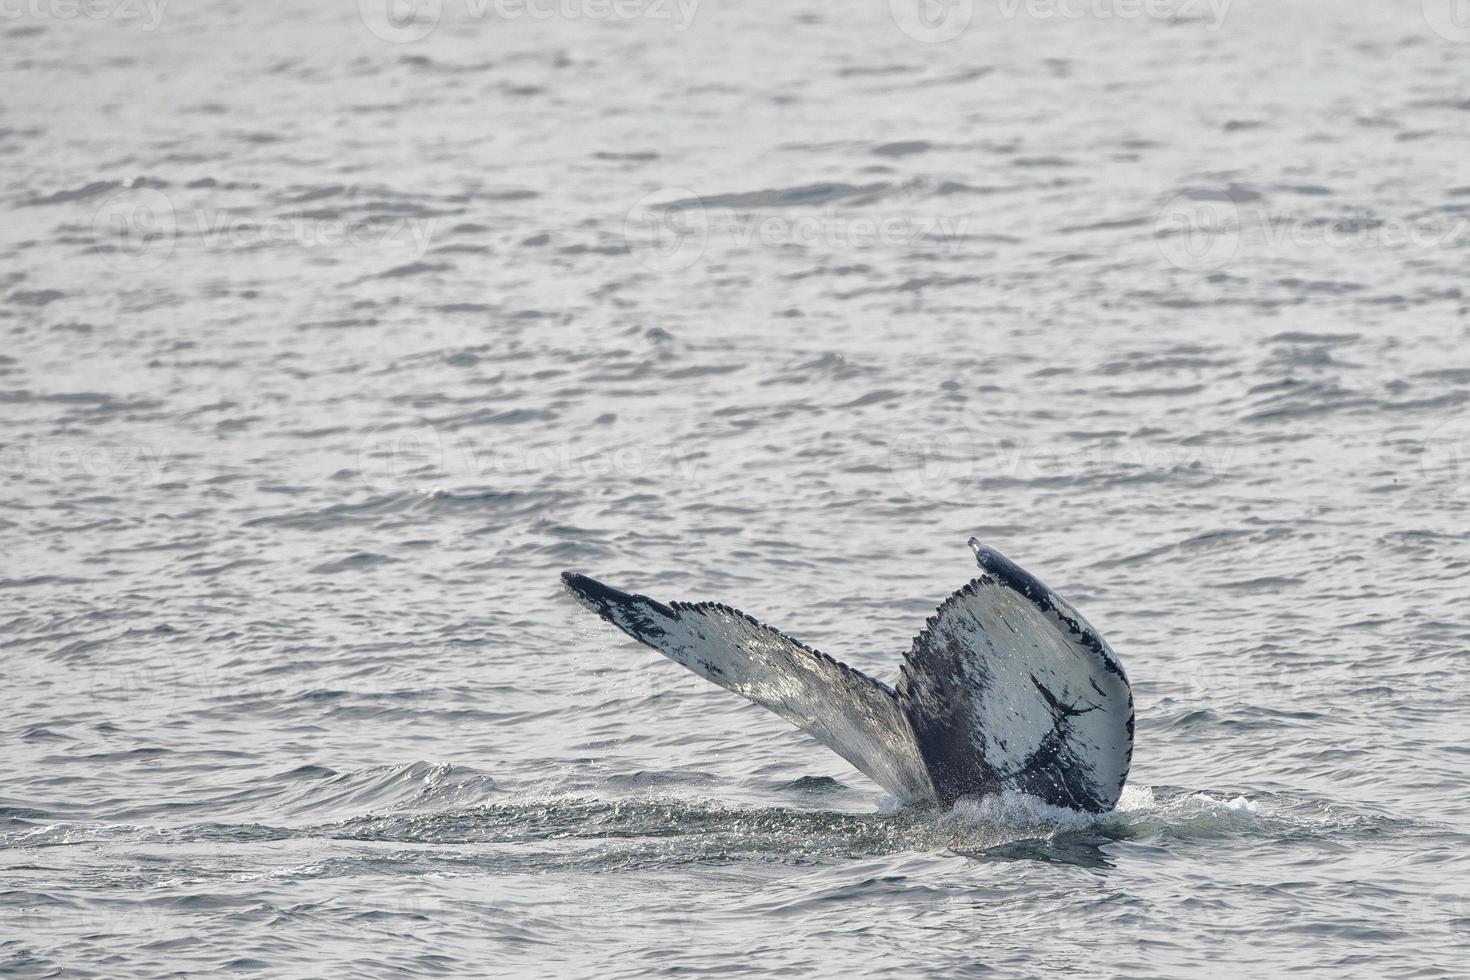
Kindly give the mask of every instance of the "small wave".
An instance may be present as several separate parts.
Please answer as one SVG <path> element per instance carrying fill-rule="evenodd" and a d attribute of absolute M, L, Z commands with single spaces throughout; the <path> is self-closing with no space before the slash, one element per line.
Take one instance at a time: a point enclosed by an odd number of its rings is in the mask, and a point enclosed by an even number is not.
<path fill-rule="evenodd" d="M 317 574 L 335 574 L 371 568 L 387 564 L 393 564 L 400 561 L 389 556 L 370 552 L 358 552 L 338 560 L 323 563 L 310 567 L 309 572 Z"/>
<path fill-rule="evenodd" d="M 435 273 L 453 271 L 454 266 L 449 263 L 414 262 L 393 267 L 377 275 L 377 279 L 396 279 Z"/>
<path fill-rule="evenodd" d="M 817 795 L 827 795 L 847 789 L 846 785 L 834 778 L 826 776 L 803 776 L 782 785 L 780 789 L 791 790 L 806 794 Z"/>
<path fill-rule="evenodd" d="M 40 196 L 35 196 L 20 202 L 19 207 L 31 207 L 50 206 L 88 200 L 121 188 L 138 189 L 160 189 L 170 186 L 167 182 L 155 178 L 140 177 L 132 180 L 105 180 L 91 182 L 77 188 L 63 190 Z"/>
<path fill-rule="evenodd" d="M 691 207 L 749 209 L 820 206 L 842 200 L 849 200 L 858 203 L 872 200 L 889 190 L 891 185 L 882 182 L 860 185 L 833 182 L 744 192 L 717 193 L 699 198 L 675 201 L 663 206 L 671 210 Z"/>
<path fill-rule="evenodd" d="M 398 766 L 384 767 L 356 772 L 316 776 L 280 807 L 286 811 L 299 815 L 313 816 L 325 813 L 385 807 L 393 811 L 411 810 L 417 812 L 481 801 L 498 790 L 495 782 L 489 776 L 466 767 L 443 763 L 435 764 L 421 761 Z"/>

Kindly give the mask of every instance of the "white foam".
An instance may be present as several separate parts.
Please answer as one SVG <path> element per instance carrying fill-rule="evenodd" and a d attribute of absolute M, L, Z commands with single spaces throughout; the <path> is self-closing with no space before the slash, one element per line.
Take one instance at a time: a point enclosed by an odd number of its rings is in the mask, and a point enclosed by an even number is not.
<path fill-rule="evenodd" d="M 1052 832 L 1086 826 L 1100 816 L 1053 805 L 1031 796 L 1013 791 L 977 798 L 963 798 L 956 802 L 951 814 L 952 818 L 965 823 Z"/>
<path fill-rule="evenodd" d="M 1114 810 L 1099 815 L 1055 806 L 1033 797 L 1012 791 L 978 798 L 968 797 L 958 801 L 944 819 L 969 826 L 981 826 L 1044 836 L 1084 828 L 1095 823 L 1121 819 L 1130 824 L 1143 825 L 1161 821 L 1165 825 L 1193 825 L 1221 823 L 1222 828 L 1237 823 L 1240 818 L 1251 820 L 1261 816 L 1260 805 L 1242 795 L 1226 800 L 1200 792 L 1159 800 L 1151 787 L 1144 785 L 1127 785 Z M 879 814 L 890 814 L 900 807 L 896 801 L 884 800 L 892 806 L 879 806 Z"/>
<path fill-rule="evenodd" d="M 1115 812 L 1132 816 L 1146 816 L 1153 813 L 1186 815 L 1191 812 L 1198 812 L 1235 815 L 1253 818 L 1260 815 L 1260 805 L 1242 795 L 1225 800 L 1200 792 L 1174 798 L 1161 803 L 1157 800 L 1151 787 L 1129 785 L 1124 790 L 1116 808 Z"/>
<path fill-rule="evenodd" d="M 1221 805 L 1223 809 L 1251 817 L 1259 816 L 1260 811 L 1259 805 L 1243 796 L 1238 796 L 1233 799 Z"/>
<path fill-rule="evenodd" d="M 1126 785 L 1114 810 L 1121 812 L 1132 812 L 1152 810 L 1156 807 L 1155 796 L 1150 786 Z"/>

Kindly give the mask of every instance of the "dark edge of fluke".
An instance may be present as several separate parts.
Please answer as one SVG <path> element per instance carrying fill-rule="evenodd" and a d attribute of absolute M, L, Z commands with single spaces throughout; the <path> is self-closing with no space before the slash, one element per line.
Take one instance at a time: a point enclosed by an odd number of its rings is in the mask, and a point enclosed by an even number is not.
<path fill-rule="evenodd" d="M 564 571 L 561 576 L 564 586 L 580 601 L 604 618 L 608 618 L 607 608 L 612 605 L 627 606 L 639 602 L 646 603 L 660 613 L 670 618 L 676 618 L 676 612 L 669 606 L 643 595 L 628 593 L 606 585 L 588 576 L 570 571 Z"/>

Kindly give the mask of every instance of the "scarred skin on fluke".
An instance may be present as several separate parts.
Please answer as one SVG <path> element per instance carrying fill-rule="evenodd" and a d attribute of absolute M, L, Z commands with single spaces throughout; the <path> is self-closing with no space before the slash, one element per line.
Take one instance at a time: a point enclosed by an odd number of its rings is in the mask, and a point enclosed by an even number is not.
<path fill-rule="evenodd" d="M 843 757 L 901 801 L 950 805 L 962 797 L 1018 791 L 1057 806 L 1092 812 L 1112 810 L 1121 793 L 1131 761 L 1134 723 L 1132 692 L 1122 667 L 1108 645 L 1071 605 L 1005 556 L 970 539 L 983 574 L 945 600 L 907 651 L 895 689 L 722 604 L 702 602 L 665 604 L 606 586 L 584 575 L 565 571 L 562 582 L 577 599 L 631 636 L 710 681 L 765 706 Z"/>

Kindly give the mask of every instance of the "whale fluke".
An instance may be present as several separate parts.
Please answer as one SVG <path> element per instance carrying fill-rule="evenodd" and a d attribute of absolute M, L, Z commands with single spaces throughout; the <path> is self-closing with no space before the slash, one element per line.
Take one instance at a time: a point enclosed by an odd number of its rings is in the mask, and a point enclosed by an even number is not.
<path fill-rule="evenodd" d="M 961 797 L 1016 790 L 1056 805 L 1097 813 L 1113 808 L 1122 791 L 1131 758 L 1134 722 L 1131 688 L 1113 651 L 1071 605 L 1003 555 L 971 539 L 982 573 L 945 601 L 914 640 L 896 689 L 801 643 L 739 611 L 717 603 L 665 603 L 621 591 L 574 572 L 563 572 L 563 583 L 577 599 L 628 634 L 708 680 L 770 709 L 837 753 L 899 800 L 949 805 Z"/>

